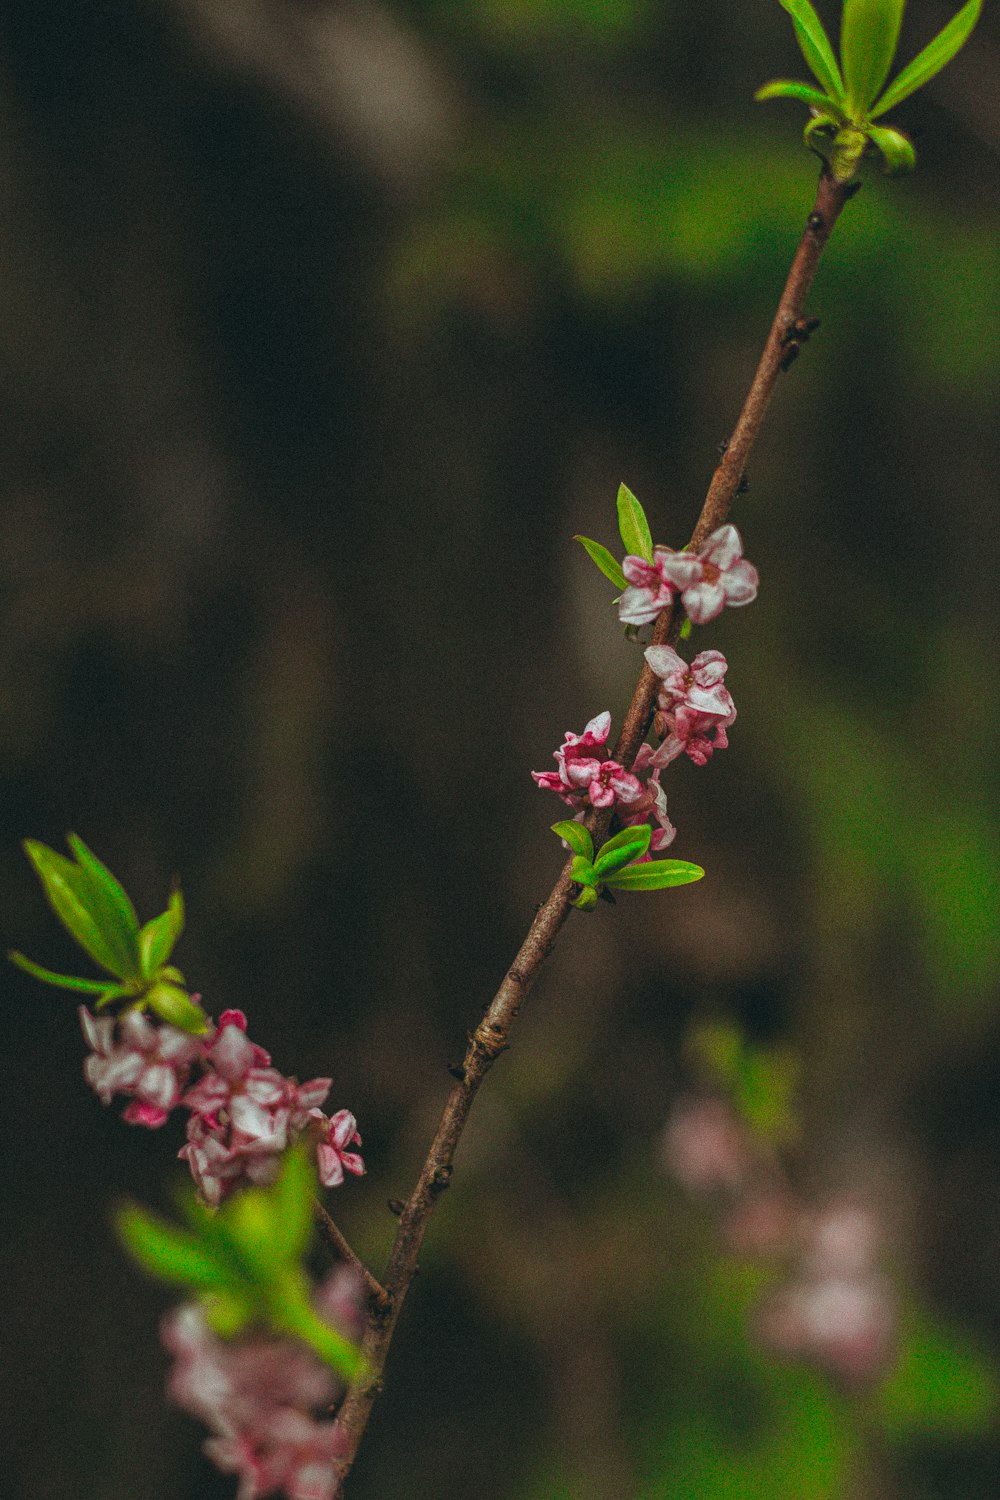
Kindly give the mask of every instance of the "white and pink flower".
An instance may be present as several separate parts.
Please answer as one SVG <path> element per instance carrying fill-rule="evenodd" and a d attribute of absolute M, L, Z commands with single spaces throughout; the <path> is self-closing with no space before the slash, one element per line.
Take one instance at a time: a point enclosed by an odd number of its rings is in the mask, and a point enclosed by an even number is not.
<path fill-rule="evenodd" d="M 742 542 L 736 527 L 727 523 L 713 532 L 700 552 L 670 552 L 664 554 L 660 567 L 664 580 L 678 592 L 689 619 L 700 626 L 717 617 L 726 606 L 741 606 L 752 602 L 757 595 L 759 580 L 757 570 L 742 557 Z"/>
<path fill-rule="evenodd" d="M 84 1077 L 105 1105 L 118 1093 L 131 1099 L 122 1116 L 129 1123 L 154 1128 L 161 1126 L 179 1101 L 194 1064 L 202 1052 L 201 1040 L 168 1024 L 157 1024 L 133 1008 L 118 1018 L 107 1015 L 97 1017 L 81 1005 L 79 1015 L 84 1036 L 92 1050 L 84 1064 Z"/>

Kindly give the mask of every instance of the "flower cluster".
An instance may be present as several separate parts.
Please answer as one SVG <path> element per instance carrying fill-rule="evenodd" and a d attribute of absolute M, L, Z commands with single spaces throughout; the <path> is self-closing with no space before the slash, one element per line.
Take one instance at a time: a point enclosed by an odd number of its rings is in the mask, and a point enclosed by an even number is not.
<path fill-rule="evenodd" d="M 652 623 L 677 594 L 689 619 L 696 625 L 705 624 L 717 617 L 727 605 L 736 606 L 748 604 L 756 597 L 759 579 L 756 569 L 743 558 L 740 535 L 733 525 L 727 524 L 715 530 L 699 553 L 677 552 L 661 546 L 655 547 L 651 561 L 636 555 L 625 556 L 622 571 L 628 584 L 619 601 L 619 617 L 623 624 L 638 626 Z"/>
<path fill-rule="evenodd" d="M 726 731 L 736 719 L 736 710 L 732 697 L 723 682 L 727 667 L 726 656 L 715 650 L 701 652 L 689 666 L 669 645 L 647 647 L 645 656 L 659 683 L 654 729 L 663 742 L 653 756 L 654 764 L 663 768 L 684 751 L 696 765 L 704 765 L 716 749 L 725 749 L 728 743 Z"/>
<path fill-rule="evenodd" d="M 590 808 L 612 808 L 622 828 L 645 823 L 656 826 L 644 861 L 670 844 L 677 833 L 667 816 L 665 793 L 659 783 L 660 772 L 683 752 L 697 765 L 704 766 L 714 751 L 728 747 L 727 731 L 736 719 L 736 707 L 724 681 L 728 661 L 719 650 L 701 651 L 689 665 L 670 645 L 653 645 L 645 651 L 646 662 L 659 681 L 653 727 L 661 742 L 657 748 L 642 744 L 631 771 L 607 755 L 605 743 L 610 731 L 610 714 L 606 711 L 588 722 L 582 734 L 568 733 L 554 755 L 557 771 L 531 773 L 539 787 L 556 792 L 581 820 Z M 757 596 L 758 572 L 742 556 L 742 542 L 734 526 L 725 525 L 713 533 L 700 553 L 675 553 L 664 547 L 650 548 L 650 557 L 627 554 L 620 569 L 628 583 L 619 601 L 619 618 L 634 627 L 651 622 L 678 594 L 690 620 L 700 624 L 715 618 L 727 604 L 747 604 Z"/>
<path fill-rule="evenodd" d="M 174 1362 L 168 1381 L 168 1395 L 178 1406 L 203 1421 L 213 1433 L 204 1446 L 207 1455 L 221 1471 L 239 1475 L 238 1500 L 254 1500 L 281 1491 L 291 1500 L 332 1500 L 338 1482 L 337 1461 L 343 1453 L 343 1440 L 332 1421 L 318 1420 L 317 1414 L 327 1410 L 340 1391 L 335 1373 L 298 1340 L 256 1334 L 223 1341 L 212 1332 L 198 1303 L 186 1303 L 168 1313 L 162 1324 L 161 1337 Z M 327 1323 L 354 1338 L 360 1333 L 362 1289 L 355 1273 L 343 1266 L 332 1272 L 316 1291 L 316 1310 Z"/>
<path fill-rule="evenodd" d="M 665 794 L 659 783 L 659 768 L 650 745 L 642 746 L 631 773 L 607 755 L 606 744 L 611 725 L 611 714 L 606 710 L 590 721 L 580 735 L 567 731 L 563 744 L 553 753 L 559 769 L 552 772 L 531 772 L 540 788 L 554 791 L 582 818 L 589 807 L 600 808 L 613 806 L 623 826 L 639 825 L 653 819 L 658 823 L 650 843 L 650 851 L 657 852 L 667 847 L 677 833 L 667 816 Z"/>
<path fill-rule="evenodd" d="M 321 1109 L 332 1086 L 331 1078 L 316 1078 L 301 1085 L 272 1067 L 270 1055 L 246 1036 L 247 1017 L 239 1010 L 224 1011 L 217 1026 L 206 1037 L 194 1036 L 131 1009 L 117 1018 L 109 1015 L 95 1016 L 83 1006 L 79 1010 L 84 1036 L 92 1050 L 84 1065 L 84 1076 L 105 1105 L 117 1094 L 130 1099 L 122 1117 L 129 1123 L 159 1128 L 176 1106 L 188 1110 L 187 1142 L 178 1155 L 186 1160 L 204 1201 L 215 1206 L 240 1183 L 267 1184 L 277 1177 L 281 1155 L 293 1140 L 304 1134 L 314 1145 L 320 1181 L 326 1188 L 341 1184 L 346 1173 L 360 1175 L 365 1170 L 361 1156 L 348 1148 L 361 1142 L 354 1116 L 344 1108 L 328 1118 Z"/>
<path fill-rule="evenodd" d="M 794 1195 L 772 1150 L 754 1134 L 729 1101 L 714 1094 L 689 1093 L 676 1102 L 662 1140 L 663 1165 L 687 1192 L 712 1201 L 719 1211 L 722 1234 L 731 1253 L 751 1259 L 791 1263 L 791 1272 L 767 1294 L 754 1313 L 754 1333 L 773 1352 L 819 1366 L 845 1385 L 860 1385 L 883 1376 L 893 1356 L 896 1314 L 892 1289 L 880 1267 L 881 1237 L 878 1221 L 868 1209 L 847 1199 L 832 1200 L 816 1213 Z"/>

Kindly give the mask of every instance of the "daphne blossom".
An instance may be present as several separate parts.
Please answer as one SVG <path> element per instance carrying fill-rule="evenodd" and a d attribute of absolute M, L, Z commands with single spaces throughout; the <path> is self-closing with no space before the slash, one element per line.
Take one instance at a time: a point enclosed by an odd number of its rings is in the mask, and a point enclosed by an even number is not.
<path fill-rule="evenodd" d="M 655 824 L 649 848 L 654 852 L 662 850 L 673 840 L 676 831 L 667 816 L 665 794 L 659 784 L 659 768 L 650 745 L 642 745 L 630 772 L 606 755 L 605 744 L 610 732 L 611 718 L 607 711 L 590 720 L 581 736 L 568 731 L 562 745 L 553 753 L 559 768 L 554 772 L 531 772 L 533 778 L 542 789 L 554 790 L 581 818 L 589 807 L 613 807 L 622 827 L 648 823 Z"/>
<path fill-rule="evenodd" d="M 642 626 L 655 620 L 662 610 L 671 604 L 677 588 L 668 575 L 664 564 L 673 555 L 668 548 L 656 547 L 651 561 L 636 555 L 627 555 L 623 561 L 622 570 L 629 586 L 624 590 L 618 603 L 619 619 L 625 625 Z"/>
<path fill-rule="evenodd" d="M 728 746 L 727 730 L 737 718 L 735 704 L 723 681 L 727 666 L 726 658 L 718 651 L 701 652 L 689 666 L 672 647 L 663 645 L 646 648 L 646 660 L 660 680 L 653 728 L 663 741 L 652 757 L 652 765 L 662 769 L 684 751 L 697 765 L 704 765 L 715 750 Z"/>
<path fill-rule="evenodd" d="M 704 624 L 717 617 L 726 605 L 737 606 L 748 604 L 756 597 L 759 580 L 757 570 L 742 557 L 742 542 L 735 525 L 726 524 L 714 531 L 699 552 L 673 552 L 665 554 L 660 566 L 664 578 L 679 594 L 688 618 L 695 624 Z"/>
<path fill-rule="evenodd" d="M 105 1105 L 117 1094 L 123 1094 L 131 1100 L 124 1112 L 124 1119 L 129 1123 L 155 1128 L 163 1124 L 179 1100 L 194 1063 L 201 1053 L 200 1039 L 169 1025 L 156 1023 L 133 1009 L 118 1019 L 110 1015 L 95 1016 L 82 1005 L 78 1011 L 84 1036 L 92 1050 L 84 1064 L 84 1076 Z"/>

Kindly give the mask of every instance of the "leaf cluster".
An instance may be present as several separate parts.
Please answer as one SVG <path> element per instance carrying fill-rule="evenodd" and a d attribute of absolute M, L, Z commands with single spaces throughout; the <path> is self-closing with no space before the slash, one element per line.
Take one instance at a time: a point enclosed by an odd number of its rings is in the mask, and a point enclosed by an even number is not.
<path fill-rule="evenodd" d="M 617 511 L 620 536 L 627 555 L 640 557 L 647 561 L 652 561 L 654 548 L 648 521 L 642 505 L 623 482 L 617 494 Z M 581 543 L 599 570 L 622 592 L 627 586 L 627 581 L 620 565 L 605 546 L 589 538 L 578 535 L 573 538 Z"/>
<path fill-rule="evenodd" d="M 157 1014 L 162 1020 L 187 1032 L 200 1035 L 209 1029 L 206 1015 L 186 991 L 183 974 L 168 961 L 184 927 L 184 903 L 179 887 L 174 886 L 165 911 L 140 927 L 134 906 L 121 884 L 76 834 L 66 837 L 72 859 L 38 841 L 28 840 L 23 844 L 54 914 L 87 955 L 112 978 L 96 979 L 56 973 L 13 950 L 8 956 L 14 964 L 44 983 L 95 997 L 95 1010 L 122 999 Z"/>
<path fill-rule="evenodd" d="M 810 0 L 779 0 L 790 16 L 805 61 L 821 87 L 785 78 L 771 81 L 756 92 L 755 99 L 794 98 L 809 105 L 812 116 L 803 133 L 807 145 L 825 157 L 838 181 L 850 181 L 865 150 L 872 144 L 882 155 L 887 173 L 911 171 L 916 161 L 913 145 L 905 133 L 873 122 L 933 78 L 960 51 L 980 16 L 983 0 L 969 0 L 935 38 L 882 91 L 895 56 L 906 0 L 843 0 L 839 64 L 832 45 Z"/>
<path fill-rule="evenodd" d="M 298 1146 L 285 1153 L 280 1176 L 270 1188 L 247 1188 L 226 1201 L 218 1210 L 210 1210 L 190 1193 L 180 1203 L 189 1227 L 177 1228 L 132 1203 L 121 1209 L 116 1220 L 120 1237 L 137 1262 L 157 1278 L 186 1289 L 200 1301 L 211 1327 L 222 1337 L 232 1337 L 254 1324 L 301 1339 L 324 1361 L 350 1380 L 360 1368 L 360 1353 L 352 1343 L 318 1316 L 310 1301 L 310 1279 L 301 1262 L 311 1240 L 315 1175 L 304 1148 Z"/>
<path fill-rule="evenodd" d="M 625 828 L 602 845 L 596 856 L 591 834 L 582 824 L 573 820 L 565 820 L 552 825 L 553 831 L 570 846 L 574 855 L 571 871 L 572 880 L 582 888 L 572 904 L 583 910 L 593 910 L 602 889 L 639 891 L 660 889 L 691 883 L 703 877 L 703 867 L 677 860 L 651 860 L 636 864 L 648 851 L 652 833 L 652 827 L 646 824 Z"/>

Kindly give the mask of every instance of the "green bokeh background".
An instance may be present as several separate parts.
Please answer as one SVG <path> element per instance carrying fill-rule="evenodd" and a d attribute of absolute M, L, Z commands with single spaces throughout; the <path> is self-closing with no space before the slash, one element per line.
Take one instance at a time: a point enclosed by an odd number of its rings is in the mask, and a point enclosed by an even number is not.
<path fill-rule="evenodd" d="M 330 1204 L 377 1268 L 450 1082 L 447 1074 L 560 864 L 548 826 L 560 813 L 530 782 L 566 729 L 627 703 L 638 663 L 573 532 L 612 542 L 619 480 L 643 499 L 659 541 L 684 541 L 752 370 L 815 183 L 795 106 L 751 102 L 765 78 L 802 73 L 787 15 L 768 0 L 9 0 L 0 13 L 0 513 L 4 627 L 0 635 L 0 880 L 7 940 L 57 968 L 72 962 L 16 846 L 77 829 L 152 916 L 179 871 L 191 914 L 178 959 L 212 1011 L 239 1005 L 285 1072 L 335 1075 L 332 1103 L 358 1113 L 370 1172 Z M 735 516 L 763 580 L 759 602 L 704 632 L 728 657 L 739 717 L 728 753 L 666 778 L 678 856 L 707 866 L 704 883 L 573 918 L 477 1108 L 433 1227 L 351 1493 L 358 1500 L 864 1500 L 985 1500 L 996 1495 L 1000 1294 L 997 678 L 1000 25 L 991 5 L 965 54 L 893 117 L 917 139 L 918 175 L 896 183 L 871 175 L 833 237 L 809 304 L 823 326 L 781 387 Z M 4 1264 L 8 1494 L 125 1500 L 214 1500 L 235 1490 L 200 1459 L 198 1428 L 164 1406 L 155 1321 L 164 1299 L 125 1262 L 108 1225 L 123 1195 L 165 1201 L 180 1135 L 129 1131 L 84 1089 L 71 1000 L 6 974 L 8 1239 Z M 683 1036 L 706 1017 L 737 1023 L 753 1043 L 790 1047 L 801 1074 L 795 1176 L 808 1196 L 854 1192 L 883 1212 L 905 1316 L 904 1356 L 884 1392 L 848 1399 L 818 1374 L 763 1359 L 745 1331 L 760 1274 L 720 1257 L 710 1221 L 663 1177 L 658 1138 L 683 1079 Z M 901 55 L 910 57 L 950 15 L 937 0 L 910 0 Z"/>

